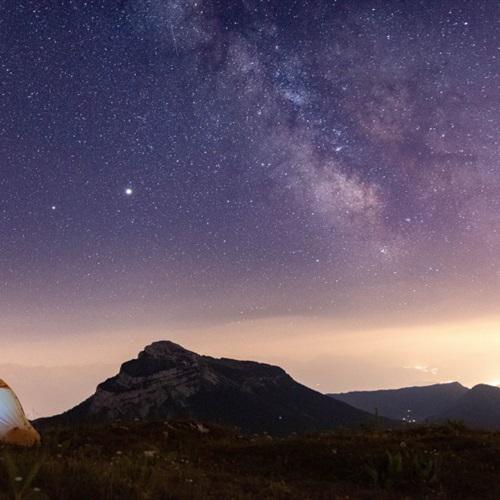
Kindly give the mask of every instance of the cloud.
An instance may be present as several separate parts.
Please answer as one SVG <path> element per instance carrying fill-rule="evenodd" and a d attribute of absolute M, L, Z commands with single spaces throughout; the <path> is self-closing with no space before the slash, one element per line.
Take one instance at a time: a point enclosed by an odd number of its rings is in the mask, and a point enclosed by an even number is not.
<path fill-rule="evenodd" d="M 424 373 L 428 373 L 434 375 L 436 375 L 439 371 L 439 369 L 434 367 L 429 367 L 425 365 L 415 364 L 417 365 L 409 366 L 404 366 L 403 368 L 405 369 L 418 371 Z"/>

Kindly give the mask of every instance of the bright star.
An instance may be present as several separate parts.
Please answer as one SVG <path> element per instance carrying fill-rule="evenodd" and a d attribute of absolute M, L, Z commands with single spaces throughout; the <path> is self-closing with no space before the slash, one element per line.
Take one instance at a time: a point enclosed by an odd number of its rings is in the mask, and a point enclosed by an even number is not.
<path fill-rule="evenodd" d="M 127 196 L 131 196 L 133 193 L 133 189 L 131 187 L 127 187 L 125 190 L 125 193 Z"/>

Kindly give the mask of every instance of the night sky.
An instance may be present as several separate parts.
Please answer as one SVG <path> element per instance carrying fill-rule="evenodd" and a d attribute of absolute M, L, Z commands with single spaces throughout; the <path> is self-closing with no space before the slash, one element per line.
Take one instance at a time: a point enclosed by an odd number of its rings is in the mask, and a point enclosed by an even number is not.
<path fill-rule="evenodd" d="M 49 1 L 0 0 L 0 333 L 15 354 L 16 346 L 41 345 L 57 359 L 65 342 L 107 343 L 152 338 L 181 338 L 188 329 L 195 345 L 211 352 L 206 330 L 220 331 L 218 353 L 231 354 L 232 337 L 244 329 L 249 356 L 280 361 L 280 349 L 266 351 L 266 337 L 295 320 L 307 326 L 280 335 L 280 343 L 299 342 L 304 356 L 312 343 L 318 351 L 314 322 L 332 322 L 332 343 L 339 324 L 366 332 L 368 326 L 399 329 L 394 338 L 411 340 L 414 325 L 466 322 L 495 316 L 500 293 L 500 3 L 494 0 L 390 1 L 196 0 Z M 440 369 L 417 364 L 416 371 L 436 375 Z M 358 385 L 372 381 L 375 372 L 368 371 Z M 397 359 L 394 365 L 421 361 Z"/>

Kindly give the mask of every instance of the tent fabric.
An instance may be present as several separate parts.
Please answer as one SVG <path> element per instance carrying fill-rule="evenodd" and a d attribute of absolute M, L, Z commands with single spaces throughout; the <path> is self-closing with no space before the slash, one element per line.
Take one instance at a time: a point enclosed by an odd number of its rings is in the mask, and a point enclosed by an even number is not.
<path fill-rule="evenodd" d="M 12 390 L 4 381 L 0 379 L 0 442 L 24 446 L 32 446 L 40 442 L 40 436 L 27 419 L 20 402 L 15 394 Z"/>

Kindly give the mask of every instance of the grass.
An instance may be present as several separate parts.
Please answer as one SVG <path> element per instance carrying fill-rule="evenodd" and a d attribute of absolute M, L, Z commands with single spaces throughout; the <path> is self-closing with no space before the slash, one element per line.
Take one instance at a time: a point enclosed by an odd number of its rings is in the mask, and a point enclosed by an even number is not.
<path fill-rule="evenodd" d="M 474 499 L 500 498 L 500 433 L 474 431 L 455 423 L 443 426 L 411 427 L 395 430 L 370 429 L 276 439 L 264 436 L 241 436 L 231 430 L 215 427 L 207 427 L 188 422 L 161 422 L 145 424 L 134 422 L 103 426 L 46 430 L 43 434 L 43 443 L 40 448 L 25 450 L 6 447 L 0 448 L 0 499 L 32 500 L 147 499 L 249 499 L 254 498 L 267 499 L 348 499 L 421 499 L 425 498 Z"/>

